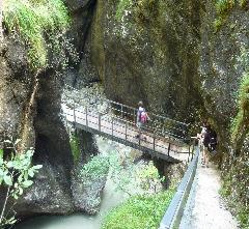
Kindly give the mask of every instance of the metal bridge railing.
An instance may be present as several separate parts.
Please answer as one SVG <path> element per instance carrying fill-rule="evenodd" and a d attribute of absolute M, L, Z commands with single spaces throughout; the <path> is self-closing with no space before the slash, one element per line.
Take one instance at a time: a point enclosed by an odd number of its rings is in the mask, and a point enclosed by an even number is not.
<path fill-rule="evenodd" d="M 148 112 L 149 115 L 152 121 L 150 121 L 144 126 L 145 130 L 154 133 L 158 136 L 164 138 L 168 136 L 172 137 L 175 141 L 179 140 L 184 142 L 189 143 L 188 132 L 189 125 L 185 123 L 178 121 L 174 120 L 170 118 L 155 114 L 151 112 Z M 137 113 L 137 109 L 133 107 L 126 105 L 120 103 L 112 100 L 106 99 L 101 98 L 96 96 L 96 101 L 98 101 L 102 104 L 105 103 L 109 104 L 107 106 L 106 112 L 109 113 L 113 114 L 122 119 L 124 119 L 133 123 L 133 126 L 136 122 Z M 80 91 L 68 85 L 65 86 L 69 88 L 72 90 L 79 92 Z M 93 99 L 91 98 L 89 97 L 89 100 Z"/>
<path fill-rule="evenodd" d="M 128 145 L 142 150 L 149 151 L 154 155 L 165 159 L 169 158 L 169 160 L 179 160 L 179 158 L 186 157 L 190 158 L 190 149 L 188 145 L 179 141 L 174 140 L 169 137 L 161 137 L 152 132 L 146 130 L 146 129 L 142 131 L 143 136 L 147 139 L 136 139 L 135 136 L 139 134 L 139 131 L 132 121 L 122 119 L 122 118 L 108 114 L 102 114 L 92 109 L 88 109 L 88 107 L 81 107 L 76 109 L 65 106 L 63 109 L 63 114 L 66 120 L 66 122 L 70 122 L 77 126 L 86 130 L 92 132 L 113 138 L 117 139 L 116 140 Z M 184 154 L 189 153 L 189 156 L 182 156 L 178 153 L 182 153 Z"/>
<path fill-rule="evenodd" d="M 160 224 L 160 225 L 159 229 L 170 229 L 179 228 L 180 223 L 186 203 L 188 196 L 190 192 L 193 181 L 196 171 L 198 159 L 200 152 L 200 151 L 199 147 L 196 147 L 195 155 L 188 168 L 182 180 L 177 189 L 177 191 L 174 196 L 168 208 L 167 209 L 165 214 Z"/>

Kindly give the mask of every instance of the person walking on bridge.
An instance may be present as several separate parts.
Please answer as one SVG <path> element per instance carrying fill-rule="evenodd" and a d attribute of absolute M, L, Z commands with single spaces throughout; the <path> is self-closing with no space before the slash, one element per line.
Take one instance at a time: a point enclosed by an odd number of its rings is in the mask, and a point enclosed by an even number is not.
<path fill-rule="evenodd" d="M 139 134 L 135 137 L 141 139 L 142 139 L 142 131 L 144 128 L 145 123 L 149 120 L 149 117 L 143 105 L 143 102 L 141 101 L 139 101 L 138 106 L 136 121 L 136 125 L 138 128 Z M 146 137 L 144 137 L 144 140 L 146 140 Z"/>

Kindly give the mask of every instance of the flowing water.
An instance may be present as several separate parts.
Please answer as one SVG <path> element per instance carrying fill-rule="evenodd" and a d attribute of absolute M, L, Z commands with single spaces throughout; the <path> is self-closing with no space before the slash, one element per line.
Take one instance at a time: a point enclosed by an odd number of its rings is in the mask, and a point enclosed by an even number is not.
<path fill-rule="evenodd" d="M 116 186 L 111 179 L 108 179 L 105 188 L 103 192 L 103 197 L 100 211 L 96 216 L 91 216 L 80 214 L 74 214 L 70 216 L 43 216 L 35 217 L 31 219 L 21 223 L 16 226 L 15 225 L 15 229 L 73 229 L 100 229 L 103 218 L 106 213 L 113 207 L 120 203 L 127 198 L 127 194 L 121 191 L 116 189 Z M 97 138 L 97 144 L 101 153 L 105 154 L 111 151 L 115 150 L 122 155 L 127 155 L 132 149 L 128 147 L 122 146 L 119 144 L 114 144 L 106 140 L 101 138 Z"/>
<path fill-rule="evenodd" d="M 70 216 L 46 216 L 36 217 L 32 219 L 25 221 L 14 228 L 18 229 L 98 229 L 101 227 L 101 223 L 104 216 L 110 209 L 119 203 L 126 198 L 125 194 L 120 191 L 116 191 L 113 183 L 109 179 L 104 190 L 103 200 L 101 206 L 100 212 L 95 216 L 91 216 L 79 214 L 75 214 Z"/>

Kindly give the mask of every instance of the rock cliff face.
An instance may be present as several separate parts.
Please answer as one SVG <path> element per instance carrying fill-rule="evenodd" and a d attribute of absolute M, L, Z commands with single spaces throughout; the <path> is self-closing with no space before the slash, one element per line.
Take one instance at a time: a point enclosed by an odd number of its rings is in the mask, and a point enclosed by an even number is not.
<path fill-rule="evenodd" d="M 213 4 L 207 1 L 202 17 L 201 34 L 200 59 L 200 63 L 199 70 L 201 83 L 200 87 L 202 92 L 202 96 L 204 101 L 204 106 L 208 115 L 212 118 L 214 122 L 219 129 L 223 139 L 229 138 L 229 132 L 223 131 L 228 129 L 232 117 L 236 115 L 237 110 L 236 98 L 240 81 L 246 69 L 245 64 L 241 57 L 248 52 L 248 43 L 249 39 L 247 31 L 249 24 L 247 21 L 248 16 L 248 12 L 242 9 L 236 8 L 230 12 L 227 19 L 218 31 L 215 31 L 214 22 L 217 17 L 214 13 L 215 12 L 215 8 Z"/>
<path fill-rule="evenodd" d="M 175 1 L 139 1 L 135 2 L 125 1 L 105 1 L 99 0 L 97 4 L 93 25 L 91 30 L 92 44 L 92 59 L 105 86 L 106 94 L 112 99 L 130 105 L 135 106 L 139 100 L 143 100 L 149 110 L 162 113 L 183 120 L 189 120 L 193 112 L 193 106 L 199 106 L 201 103 L 198 88 L 198 66 L 200 33 L 199 29 L 200 25 L 200 11 L 201 5 L 200 1 L 193 0 L 178 2 L 176 7 Z"/>
<path fill-rule="evenodd" d="M 31 89 L 34 83 L 34 79 L 31 74 L 27 69 L 27 58 L 26 54 L 25 49 L 18 39 L 14 40 L 14 38 L 9 38 L 4 41 L 1 46 L 0 55 L 0 70 L 1 74 L 0 81 L 1 88 L 0 97 L 0 114 L 1 122 L 0 131 L 2 135 L 6 134 L 10 134 L 15 136 L 21 132 L 21 129 L 19 123 L 22 123 L 23 119 L 23 113 L 22 111 L 26 109 L 27 104 L 26 100 L 28 102 Z M 33 132 L 32 128 L 30 132 Z"/>
<path fill-rule="evenodd" d="M 11 37 L 6 32 L 0 51 L 0 96 L 1 100 L 0 105 L 0 114 L 1 120 L 0 131 L 1 137 L 8 136 L 21 138 L 26 147 L 35 147 L 35 152 L 33 160 L 33 164 L 42 164 L 43 166 L 36 178 L 34 185 L 28 191 L 18 203 L 15 208 L 19 216 L 25 217 L 37 214 L 65 214 L 72 213 L 77 207 L 75 203 L 84 191 L 76 187 L 78 196 L 73 196 L 72 191 L 75 187 L 72 184 L 73 159 L 69 143 L 69 138 L 63 123 L 60 112 L 61 110 L 62 78 L 58 72 L 59 69 L 51 69 L 45 68 L 35 72 L 29 69 L 27 58 L 27 49 L 21 41 L 20 37 Z M 89 21 L 83 21 L 91 12 L 88 7 L 92 9 L 91 5 L 94 1 L 75 2 L 75 4 L 70 1 L 70 6 L 75 17 L 75 21 L 79 21 L 72 33 L 75 38 L 75 47 L 81 50 L 84 43 L 84 37 L 89 26 Z M 91 150 L 86 143 L 84 154 L 87 158 L 87 153 L 91 154 Z M 103 187 L 95 190 L 95 195 L 99 195 Z M 82 211 L 92 211 L 88 205 L 87 209 L 79 209 Z M 82 23 L 78 19 L 82 17 Z M 3 202 L 0 198 L 0 206 Z M 74 75 L 73 80 L 77 80 Z"/>
<path fill-rule="evenodd" d="M 237 107 L 239 86 L 243 75 L 249 71 L 248 64 L 248 44 L 249 40 L 248 27 L 248 4 L 245 0 L 241 5 L 237 2 L 233 5 L 224 2 L 222 6 L 215 5 L 215 1 L 199 1 L 191 0 L 174 2 L 170 0 L 164 1 L 131 1 L 125 0 L 115 1 L 111 0 L 105 1 L 99 0 L 96 7 L 93 24 L 91 28 L 91 54 L 92 60 L 103 83 L 108 97 L 117 101 L 134 106 L 140 100 L 144 101 L 148 110 L 168 115 L 174 118 L 189 122 L 201 120 L 199 118 L 208 118 L 218 134 L 220 140 L 219 149 L 220 153 L 216 156 L 225 175 L 229 170 L 229 181 L 243 183 L 243 188 L 235 193 L 236 198 L 243 196 L 244 203 L 249 201 L 246 195 L 246 185 L 248 181 L 243 174 L 243 179 L 239 178 L 237 166 L 243 170 L 246 175 L 249 171 L 247 166 L 240 161 L 248 161 L 247 138 L 240 139 L 240 147 L 231 141 L 230 133 L 231 119 L 235 117 L 238 111 Z M 248 124 L 244 124 L 244 137 L 248 132 Z M 224 10 L 219 12 L 218 7 L 223 7 Z M 236 151 L 237 158 L 232 154 Z"/>
<path fill-rule="evenodd" d="M 16 205 L 16 210 L 24 216 L 31 215 L 35 213 L 67 213 L 73 211 L 73 206 L 70 199 L 70 171 L 72 168 L 72 158 L 67 135 L 60 116 L 60 96 L 61 80 L 55 76 L 55 71 L 51 70 L 45 70 L 35 73 L 29 70 L 27 62 L 27 50 L 18 42 L 18 38 L 12 39 L 7 37 L 1 51 L 1 57 L 0 66 L 1 70 L 0 77 L 1 93 L 0 91 L 1 103 L 1 109 L 0 113 L 1 119 L 1 136 L 18 138 L 17 137 L 21 138 L 25 147 L 36 147 L 34 159 L 35 164 L 40 163 L 44 165 L 35 183 L 30 192 L 26 194 L 20 204 Z"/>
<path fill-rule="evenodd" d="M 237 4 L 227 11 L 222 24 L 219 28 L 215 28 L 214 23 L 217 16 L 214 1 L 196 0 L 177 1 L 169 0 L 132 1 L 126 0 L 80 0 L 66 1 L 73 19 L 73 23 L 69 36 L 74 39 L 74 44 L 80 55 L 80 64 L 71 66 L 66 77 L 66 83 L 74 86 L 81 87 L 99 81 L 103 83 L 106 95 L 111 99 L 136 107 L 138 100 L 143 100 L 148 110 L 157 113 L 163 114 L 179 120 L 194 123 L 202 117 L 209 118 L 218 133 L 220 141 L 219 150 L 220 166 L 235 175 L 231 182 L 239 181 L 239 168 L 243 169 L 244 174 L 248 174 L 248 167 L 241 165 L 241 158 L 248 162 L 248 139 L 244 138 L 244 145 L 237 155 L 229 155 L 236 149 L 230 139 L 230 128 L 231 118 L 237 114 L 237 93 L 243 74 L 249 71 L 249 47 L 249 28 L 248 11 Z M 22 135 L 27 144 L 36 146 L 35 162 L 44 163 L 44 168 L 39 175 L 36 184 L 26 198 L 26 206 L 36 207 L 35 202 L 40 203 L 37 212 L 65 213 L 72 212 L 74 208 L 70 188 L 70 171 L 73 165 L 69 144 L 69 140 L 59 114 L 60 110 L 61 80 L 56 77 L 53 70 L 45 70 L 36 75 L 28 70 L 25 46 L 18 42 L 19 38 L 6 38 L 0 52 L 0 114 L 1 122 L 0 131 L 15 136 Z M 236 196 L 242 196 L 247 202 L 246 191 L 248 179 L 246 179 Z M 83 207 L 76 201 L 79 209 Z"/>
<path fill-rule="evenodd" d="M 74 0 L 72 1 L 68 0 L 66 3 L 70 12 L 72 16 L 72 26 L 69 33 L 74 42 L 76 49 L 80 56 L 80 61 L 79 65 L 75 66 L 75 69 L 69 70 L 67 75 L 65 78 L 65 83 L 69 84 L 73 86 L 80 87 L 88 85 L 94 82 L 99 81 L 99 77 L 94 66 L 93 66 L 90 53 L 91 51 L 91 36 L 89 36 L 89 32 L 91 28 L 93 15 L 95 10 L 96 0 L 77 0 L 79 1 Z"/>
<path fill-rule="evenodd" d="M 225 181 L 224 186 L 227 191 L 226 195 L 231 195 L 231 200 L 236 202 L 236 207 L 237 212 L 245 212 L 238 215 L 244 224 L 246 219 L 243 215 L 249 213 L 248 205 L 244 204 L 249 202 L 248 190 L 249 178 L 248 180 L 249 168 L 247 163 L 249 159 L 248 148 L 248 133 L 249 127 L 248 122 L 243 124 L 244 126 L 240 131 L 244 137 L 240 139 L 231 140 L 231 122 L 238 112 L 238 92 L 242 79 L 248 72 L 249 35 L 248 10 L 242 7 L 237 4 L 227 13 L 226 18 L 216 32 L 214 22 L 218 16 L 214 14 L 215 8 L 212 2 L 207 1 L 202 14 L 202 21 L 200 29 L 201 33 L 200 57 L 199 68 L 201 94 L 204 102 L 204 107 L 207 117 L 209 117 L 218 133 L 220 141 L 219 154 L 222 162 L 220 162 L 221 172 Z M 244 91 L 247 95 L 246 99 L 248 104 L 248 90 L 245 87 Z M 244 109 L 243 113 L 246 114 Z"/>

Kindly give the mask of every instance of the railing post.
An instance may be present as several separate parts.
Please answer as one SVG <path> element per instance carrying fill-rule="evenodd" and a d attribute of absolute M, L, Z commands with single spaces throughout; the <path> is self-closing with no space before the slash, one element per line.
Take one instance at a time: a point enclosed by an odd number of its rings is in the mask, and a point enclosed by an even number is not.
<path fill-rule="evenodd" d="M 192 153 L 191 158 L 191 162 L 193 159 L 194 155 L 195 143 L 195 139 L 192 146 L 192 150 L 191 155 Z"/>
<path fill-rule="evenodd" d="M 101 130 L 101 115 L 102 114 L 98 113 L 98 122 L 99 128 L 98 128 L 100 132 Z"/>
<path fill-rule="evenodd" d="M 0 49 L 1 47 L 1 46 L 3 38 L 3 30 L 2 26 L 3 16 L 3 4 L 2 0 L 0 0 Z"/>
<path fill-rule="evenodd" d="M 169 156 L 171 144 L 169 142 L 168 151 L 168 156 Z"/>
<path fill-rule="evenodd" d="M 125 140 L 127 140 L 127 122 L 125 122 Z"/>
<path fill-rule="evenodd" d="M 112 133 L 112 138 L 113 136 L 113 116 L 112 118 L 112 123 L 111 121 L 112 125 L 112 129 L 111 127 Z"/>
<path fill-rule="evenodd" d="M 123 111 L 123 105 L 121 103 L 121 118 L 125 117 L 124 116 Z"/>
<path fill-rule="evenodd" d="M 74 123 L 76 126 L 76 118 L 75 107 L 76 107 L 74 102 L 73 116 Z"/>
<path fill-rule="evenodd" d="M 190 160 L 191 148 L 191 143 L 189 146 L 189 152 L 188 159 L 188 163 Z"/>
<path fill-rule="evenodd" d="M 138 140 L 139 138 L 139 147 L 141 144 L 141 129 L 139 129 Z"/>
<path fill-rule="evenodd" d="M 136 123 L 136 117 L 137 119 L 136 114 L 136 109 L 134 109 L 134 123 Z"/>
<path fill-rule="evenodd" d="M 155 142 L 156 138 L 155 140 L 155 134 L 153 134 L 153 149 L 155 152 Z"/>
<path fill-rule="evenodd" d="M 86 105 L 85 109 L 86 115 L 86 125 L 88 128 L 88 110 Z"/>
<path fill-rule="evenodd" d="M 68 121 L 66 117 L 65 120 L 66 131 L 69 135 L 69 132 Z"/>

